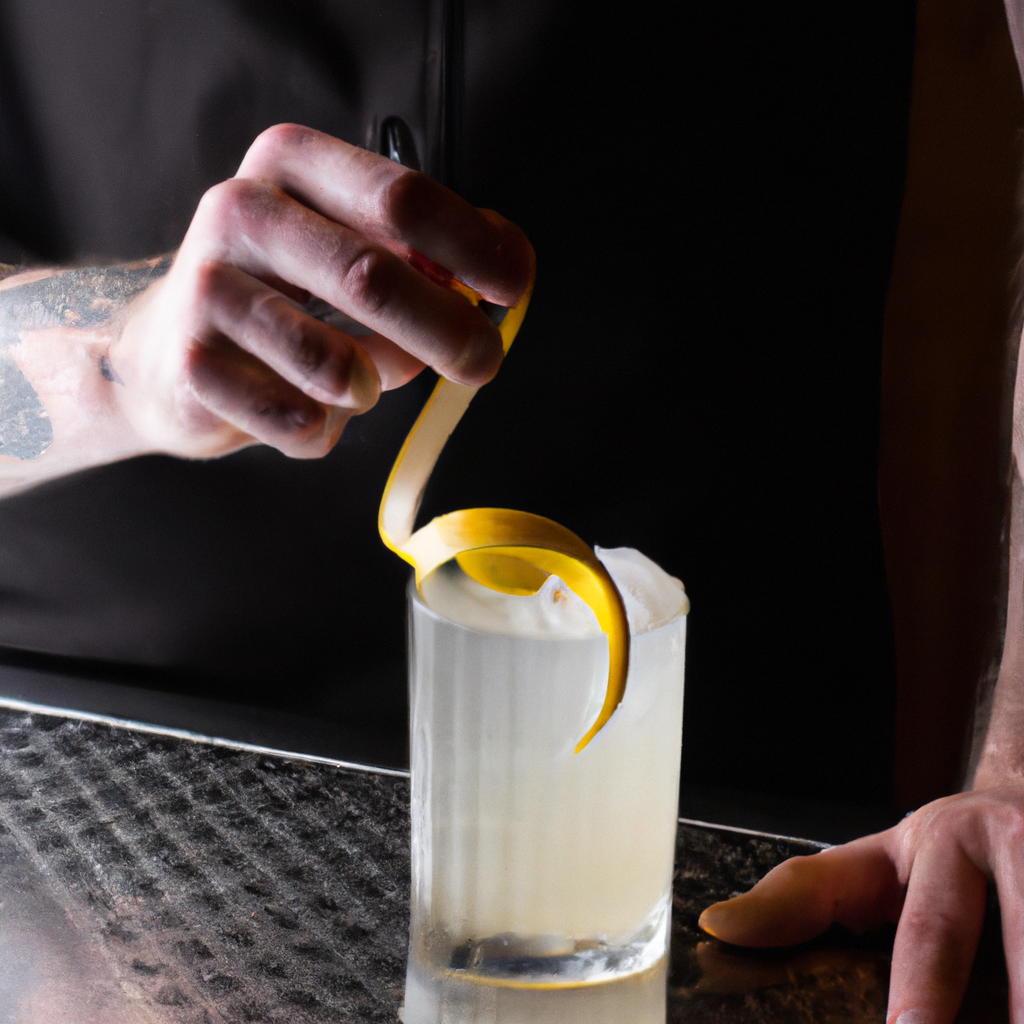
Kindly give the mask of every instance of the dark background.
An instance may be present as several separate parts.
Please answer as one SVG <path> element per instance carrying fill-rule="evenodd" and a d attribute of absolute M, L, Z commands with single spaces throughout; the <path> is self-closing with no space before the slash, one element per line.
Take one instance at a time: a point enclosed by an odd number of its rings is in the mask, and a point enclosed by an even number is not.
<path fill-rule="evenodd" d="M 501 180 L 501 208 L 526 227 L 539 253 L 538 293 L 514 354 L 445 451 L 427 511 L 505 503 L 548 515 L 602 546 L 635 545 L 685 580 L 690 600 L 683 782 L 887 803 L 891 798 L 894 668 L 876 499 L 882 317 L 903 185 L 913 41 L 911 3 L 687 5 L 659 16 L 565 21 L 545 56 L 536 89 L 494 136 L 468 137 L 467 148 L 488 152 L 511 136 L 503 175 L 489 164 L 486 175 Z M 519 134 L 545 140 L 545 155 L 572 183 L 557 189 L 533 148 L 514 144 Z"/>
<path fill-rule="evenodd" d="M 683 782 L 881 804 L 891 801 L 894 704 L 892 638 L 877 511 L 878 414 L 883 311 L 903 187 L 913 39 L 913 5 L 907 2 L 637 5 L 603 16 L 566 4 L 467 5 L 464 130 L 456 141 L 455 185 L 476 203 L 498 209 L 527 229 L 539 256 L 538 288 L 526 325 L 500 377 L 481 394 L 445 452 L 427 496 L 425 515 L 480 505 L 504 505 L 550 516 L 595 544 L 636 546 L 684 580 L 691 598 Z M 314 716 L 397 737 L 402 731 L 404 567 L 379 547 L 373 519 L 387 469 L 428 385 L 384 399 L 321 465 L 289 463 L 274 452 L 251 450 L 210 465 L 150 457 L 50 485 L 0 505 L 0 636 L 10 662 Z M 200 108 L 210 159 L 149 188 L 168 208 L 141 232 L 111 230 L 119 200 L 150 173 L 172 175 L 174 162 L 108 132 L 104 159 L 129 167 L 94 229 L 50 215 L 73 207 L 44 143 L 33 141 L 41 171 L 26 175 L 5 215 L 6 234 L 43 259 L 131 257 L 172 246 L 202 189 L 230 172 L 259 128 L 289 118 L 352 136 L 368 108 L 337 108 L 259 85 L 274 70 L 266 46 L 302 47 L 303 32 L 285 37 L 261 4 L 231 4 L 252 35 L 253 70 Z M 108 115 L 100 89 L 85 122 L 54 119 L 55 151 L 92 150 Z M 8 48 L 24 55 L 28 20 L 62 5 L 8 3 L 3 8 Z M 71 95 L 104 41 L 70 37 L 61 73 Z M 324 75 L 323 17 L 318 43 L 304 58 L 327 90 L 358 93 L 367 78 Z M 184 26 L 178 52 L 195 54 L 193 35 L 216 53 L 217 37 L 167 4 L 153 6 Z M 198 137 L 185 114 L 158 123 L 185 154 Z M 23 81 L 7 90 L 24 112 L 40 101 L 22 57 Z M 193 75 L 172 53 L 151 77 Z M 302 2 L 289 8 L 300 21 L 331 5 Z"/>

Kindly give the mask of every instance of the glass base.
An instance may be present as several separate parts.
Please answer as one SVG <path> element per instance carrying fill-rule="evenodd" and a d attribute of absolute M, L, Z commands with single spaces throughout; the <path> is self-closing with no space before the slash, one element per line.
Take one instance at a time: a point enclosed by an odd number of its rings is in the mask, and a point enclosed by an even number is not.
<path fill-rule="evenodd" d="M 403 1024 L 625 1024 L 665 1024 L 667 1012 L 666 991 L 666 956 L 662 957 L 654 966 L 643 972 L 603 983 L 552 988 L 528 988 L 486 983 L 454 970 L 440 975 L 427 971 L 410 959 L 407 975 L 404 1006 L 399 1014 Z"/>
<path fill-rule="evenodd" d="M 614 945 L 597 940 L 573 941 L 555 935 L 526 938 L 509 934 L 469 941 L 447 952 L 431 965 L 414 944 L 408 961 L 404 1024 L 532 1024 L 567 1021 L 651 1024 L 663 1024 L 665 1017 L 665 967 L 670 929 L 671 904 L 666 897 L 627 942 Z"/>
<path fill-rule="evenodd" d="M 557 935 L 529 937 L 507 934 L 469 941 L 453 950 L 444 965 L 444 971 L 475 983 L 532 988 L 588 985 L 608 982 L 648 970 L 666 954 L 670 929 L 670 903 L 666 897 L 652 912 L 641 927 L 624 943 L 612 944 L 596 939 L 576 941 Z"/>

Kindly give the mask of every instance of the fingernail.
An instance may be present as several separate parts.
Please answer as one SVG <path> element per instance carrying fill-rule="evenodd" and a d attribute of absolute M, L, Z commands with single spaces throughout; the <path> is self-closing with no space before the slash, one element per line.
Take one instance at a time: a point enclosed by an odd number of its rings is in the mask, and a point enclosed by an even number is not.
<path fill-rule="evenodd" d="M 719 903 L 705 909 L 699 918 L 698 924 L 701 929 L 715 938 L 720 938 L 723 928 L 727 925 L 730 914 L 727 903 Z"/>
<path fill-rule="evenodd" d="M 701 914 L 698 920 L 698 926 L 704 931 L 713 935 L 716 921 L 718 916 L 715 907 L 711 907 L 704 910 Z"/>
<path fill-rule="evenodd" d="M 468 340 L 463 361 L 463 372 L 469 383 L 479 384 L 491 379 L 500 367 L 503 357 L 501 338 L 497 328 L 487 320 L 482 324 L 475 326 Z"/>
<path fill-rule="evenodd" d="M 889 1024 L 926 1024 L 926 1014 L 920 1009 L 914 1008 L 900 1012 L 898 1016 L 889 1018 Z"/>
<path fill-rule="evenodd" d="M 375 365 L 364 352 L 355 351 L 350 366 L 346 400 L 343 404 L 346 408 L 368 409 L 376 404 L 381 392 L 381 381 Z"/>
<path fill-rule="evenodd" d="M 328 410 L 325 422 L 325 432 L 332 442 L 340 436 L 353 414 L 351 410 L 341 408 L 336 406 L 331 406 Z"/>

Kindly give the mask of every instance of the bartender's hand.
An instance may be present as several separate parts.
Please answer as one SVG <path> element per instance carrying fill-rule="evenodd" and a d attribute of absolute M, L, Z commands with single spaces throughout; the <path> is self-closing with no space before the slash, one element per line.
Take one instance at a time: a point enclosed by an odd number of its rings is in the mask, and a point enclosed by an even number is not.
<path fill-rule="evenodd" d="M 987 778 L 984 788 L 940 799 L 919 809 L 890 830 L 806 857 L 792 858 L 770 872 L 748 893 L 708 908 L 699 922 L 715 938 L 740 946 L 767 947 L 791 945 L 811 939 L 836 922 L 858 933 L 888 923 L 898 923 L 893 955 L 887 1024 L 952 1024 L 965 990 L 984 918 L 987 880 L 995 880 L 1001 905 L 1003 933 L 1010 983 L 1012 1024 L 1024 1023 L 1024 781 L 1009 775 L 1003 785 Z"/>
<path fill-rule="evenodd" d="M 0 491 L 90 465 L 155 450 L 190 457 L 214 457 L 260 441 L 295 457 L 320 457 L 336 442 L 348 418 L 374 405 L 381 390 L 399 386 L 428 364 L 448 378 L 476 386 L 490 380 L 501 362 L 500 334 L 488 318 L 457 293 L 431 280 L 407 261 L 415 250 L 498 304 L 509 305 L 520 299 L 531 272 L 533 252 L 522 231 L 493 212 L 479 210 L 422 174 L 307 128 L 282 124 L 264 132 L 252 145 L 236 176 L 205 194 L 177 255 L 122 267 L 37 271 L 9 276 L 0 283 L 0 359 L 12 372 L 0 374 L 0 435 Z M 302 306 L 312 294 L 370 328 L 374 333 L 355 338 L 306 314 Z"/>

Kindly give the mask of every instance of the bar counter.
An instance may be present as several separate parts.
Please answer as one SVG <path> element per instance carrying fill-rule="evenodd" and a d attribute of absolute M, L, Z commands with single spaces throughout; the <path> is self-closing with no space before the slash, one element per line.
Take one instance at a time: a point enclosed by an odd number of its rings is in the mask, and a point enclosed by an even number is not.
<path fill-rule="evenodd" d="M 403 774 L 298 758 L 150 732 L 89 719 L 0 707 L 0 1020 L 28 1024 L 231 1024 L 243 1022 L 334 1024 L 399 1021 L 403 997 L 409 897 L 408 780 Z M 692 1024 L 871 1024 L 884 1021 L 891 934 L 858 937 L 834 932 L 803 948 L 764 955 L 731 950 L 701 936 L 695 921 L 705 905 L 751 886 L 765 871 L 788 856 L 820 850 L 819 844 L 684 821 L 679 825 L 667 1020 Z M 971 1024 L 1006 1021 L 1006 984 L 995 920 L 989 922 L 968 1000 L 959 1020 Z"/>

